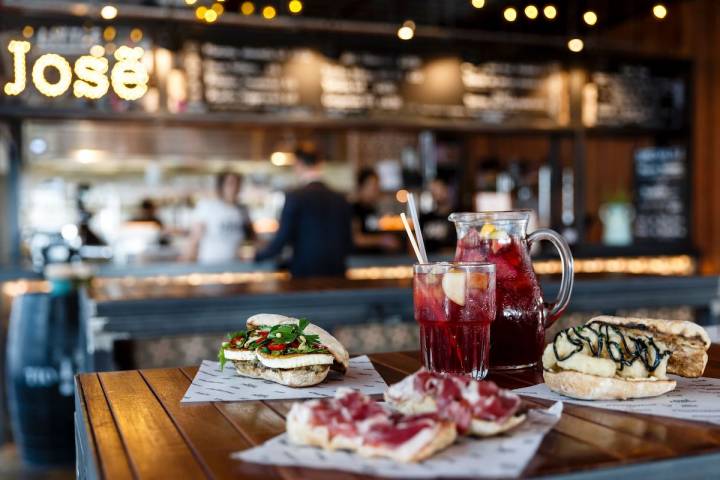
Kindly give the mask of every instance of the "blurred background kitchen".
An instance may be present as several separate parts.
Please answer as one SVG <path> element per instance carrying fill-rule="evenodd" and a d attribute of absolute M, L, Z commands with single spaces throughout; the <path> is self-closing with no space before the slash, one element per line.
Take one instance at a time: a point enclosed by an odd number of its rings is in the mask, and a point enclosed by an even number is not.
<path fill-rule="evenodd" d="M 447 216 L 451 211 L 533 209 L 532 228 L 553 227 L 572 245 L 578 281 L 563 326 L 602 312 L 695 320 L 708 326 L 717 323 L 720 259 L 720 147 L 714 129 L 719 116 L 720 4 L 712 0 L 574 0 L 560 1 L 460 0 L 392 1 L 370 0 L 114 0 L 110 2 L 0 0 L 0 280 L 3 333 L 7 331 L 13 300 L 32 292 L 48 292 L 64 281 L 78 292 L 78 344 L 71 371 L 191 364 L 213 356 L 220 335 L 259 309 L 306 316 L 334 331 L 353 353 L 418 348 L 409 287 L 412 260 L 399 217 L 410 191 L 418 196 L 424 235 L 433 258 L 452 258 L 456 237 Z M 315 182 L 346 197 L 353 247 L 347 251 L 345 280 L 291 279 L 292 249 L 306 248 L 297 237 L 274 250 L 287 191 Z M 535 266 L 549 299 L 556 293 L 560 264 L 551 251 L 537 250 Z M 298 229 L 320 246 L 327 231 L 345 227 L 341 220 Z M 9 434 L 0 414 L 0 444 Z"/>

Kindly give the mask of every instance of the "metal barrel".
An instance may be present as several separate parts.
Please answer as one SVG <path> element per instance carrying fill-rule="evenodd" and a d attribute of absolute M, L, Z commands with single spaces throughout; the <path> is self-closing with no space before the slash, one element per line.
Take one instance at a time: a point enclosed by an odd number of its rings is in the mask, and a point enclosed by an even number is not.
<path fill-rule="evenodd" d="M 79 356 L 78 347 L 78 295 L 75 291 L 59 295 L 33 293 L 19 296 L 14 299 L 11 311 L 7 342 L 6 380 L 12 431 L 21 459 L 27 464 L 37 466 L 48 466 L 74 463 L 75 454 L 74 443 L 74 384 L 73 380 Z"/>

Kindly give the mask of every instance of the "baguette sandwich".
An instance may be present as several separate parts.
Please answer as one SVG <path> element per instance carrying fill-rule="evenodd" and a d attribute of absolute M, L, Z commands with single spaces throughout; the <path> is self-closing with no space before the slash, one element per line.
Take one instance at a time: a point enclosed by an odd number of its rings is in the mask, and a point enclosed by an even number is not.
<path fill-rule="evenodd" d="M 246 325 L 247 329 L 229 334 L 226 341 L 222 343 L 218 356 L 222 369 L 227 361 L 232 361 L 238 374 L 242 376 L 264 379 L 292 387 L 302 387 L 315 385 L 321 383 L 332 369 L 344 374 L 348 367 L 349 355 L 343 346 L 328 332 L 304 319 L 298 319 L 272 314 L 257 314 L 248 319 Z"/>
<path fill-rule="evenodd" d="M 591 319 L 583 326 L 570 328 L 559 332 L 545 350 L 542 359 L 544 380 L 550 389 L 570 397 L 588 400 L 607 400 L 651 397 L 661 395 L 676 388 L 676 381 L 668 377 L 668 373 L 688 377 L 698 377 L 703 374 L 707 361 L 707 351 L 710 345 L 710 338 L 703 328 L 693 322 L 602 316 Z"/>

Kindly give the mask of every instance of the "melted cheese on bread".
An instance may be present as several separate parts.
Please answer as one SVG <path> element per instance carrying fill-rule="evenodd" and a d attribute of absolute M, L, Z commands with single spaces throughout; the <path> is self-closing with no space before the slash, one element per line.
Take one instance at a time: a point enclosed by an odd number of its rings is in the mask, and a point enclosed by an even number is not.
<path fill-rule="evenodd" d="M 669 355 L 664 354 L 655 368 L 651 372 L 641 358 L 636 358 L 629 364 L 614 360 L 607 351 L 608 344 L 612 345 L 614 358 L 620 358 L 620 354 L 630 357 L 636 353 L 632 348 L 638 348 L 636 344 L 626 341 L 616 332 L 612 330 L 607 330 L 607 335 L 598 333 L 588 327 L 580 330 L 569 329 L 559 333 L 552 343 L 548 344 L 543 352 L 542 361 L 544 370 L 557 371 L 566 370 L 608 378 L 617 377 L 628 380 L 635 379 L 667 379 L 666 373 Z M 648 348 L 646 362 L 653 364 L 657 361 L 657 352 L 652 348 Z M 654 341 L 660 351 L 668 350 L 662 343 Z M 574 332 L 573 342 L 568 336 L 570 331 Z M 603 345 L 597 356 L 598 344 Z"/>

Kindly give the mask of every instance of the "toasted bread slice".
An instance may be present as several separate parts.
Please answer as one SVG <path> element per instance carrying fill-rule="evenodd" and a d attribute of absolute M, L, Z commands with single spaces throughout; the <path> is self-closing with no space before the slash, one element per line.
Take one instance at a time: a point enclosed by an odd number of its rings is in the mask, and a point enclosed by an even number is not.
<path fill-rule="evenodd" d="M 584 400 L 621 400 L 635 398 L 642 398 L 658 396 L 676 389 L 676 382 L 672 380 L 651 380 L 647 379 L 629 380 L 613 377 L 601 377 L 589 374 L 566 370 L 558 372 L 543 371 L 543 375 L 545 382 L 550 389 L 569 397 Z"/>
<path fill-rule="evenodd" d="M 631 335 L 641 335 L 650 336 L 666 345 L 672 352 L 668 362 L 667 372 L 686 377 L 701 377 L 708 361 L 707 351 L 711 344 L 709 336 L 705 330 L 698 324 L 686 321 L 606 316 L 599 316 L 591 319 L 586 323 L 601 322 L 621 327 Z"/>
<path fill-rule="evenodd" d="M 330 365 L 316 365 L 312 367 L 304 367 L 289 369 L 279 369 L 269 368 L 258 362 L 252 361 L 233 361 L 234 365 L 238 374 L 243 376 L 268 380 L 291 387 L 306 387 L 316 385 L 324 381 L 328 374 L 330 369 Z"/>

